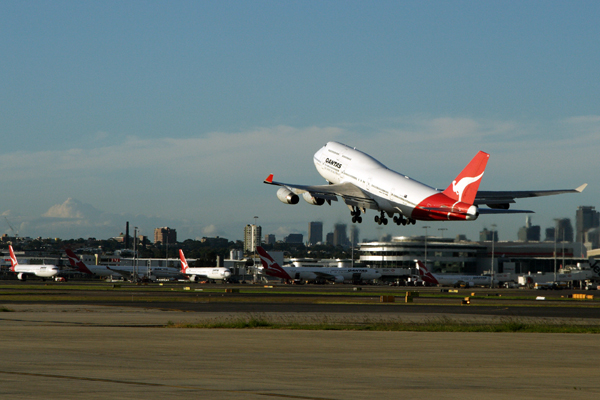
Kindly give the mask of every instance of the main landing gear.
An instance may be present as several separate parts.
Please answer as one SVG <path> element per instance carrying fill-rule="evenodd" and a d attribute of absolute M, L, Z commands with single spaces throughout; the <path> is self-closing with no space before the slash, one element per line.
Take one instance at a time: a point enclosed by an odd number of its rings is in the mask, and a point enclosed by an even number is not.
<path fill-rule="evenodd" d="M 394 216 L 393 218 L 393 221 L 398 225 L 405 225 L 416 224 L 416 222 L 414 219 L 410 218 L 406 218 L 402 215 L 398 216 Z"/>
<path fill-rule="evenodd" d="M 380 216 L 376 216 L 374 217 L 374 221 L 379 225 L 384 224 L 382 225 L 387 225 L 388 221 L 384 214 L 384 211 L 381 211 Z"/>
<path fill-rule="evenodd" d="M 351 209 L 352 221 L 354 223 L 361 223 L 362 221 L 361 212 L 359 208 L 355 207 L 353 207 L 352 211 Z"/>

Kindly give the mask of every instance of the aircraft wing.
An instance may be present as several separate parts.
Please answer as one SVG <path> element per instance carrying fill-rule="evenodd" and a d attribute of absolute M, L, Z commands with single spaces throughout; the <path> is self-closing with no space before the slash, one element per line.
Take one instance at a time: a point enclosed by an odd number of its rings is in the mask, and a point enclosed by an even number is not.
<path fill-rule="evenodd" d="M 115 268 L 112 268 L 107 266 L 106 268 L 109 270 L 116 272 L 122 276 L 126 278 L 129 277 L 127 278 L 131 279 L 133 275 L 131 271 L 123 270 Z"/>
<path fill-rule="evenodd" d="M 503 209 L 508 212 L 509 203 L 515 203 L 515 198 L 526 198 L 537 197 L 569 193 L 580 193 L 586 188 L 587 184 L 584 184 L 575 189 L 555 190 L 543 190 L 521 191 L 478 191 L 474 203 L 476 205 L 480 205 L 484 204 L 495 210 L 499 209 Z M 516 210 L 510 212 L 528 212 L 530 211 Z M 482 213 L 483 209 L 480 209 L 480 213 Z M 486 212 L 490 214 L 494 212 Z"/>
<path fill-rule="evenodd" d="M 366 206 L 370 208 L 376 207 L 375 201 L 359 188 L 355 185 L 349 182 L 339 184 L 321 185 L 301 185 L 291 184 L 273 181 L 273 175 L 271 174 L 263 183 L 285 187 L 292 192 L 298 195 L 308 191 L 313 197 L 319 197 L 329 201 L 337 201 L 336 196 L 341 196 L 348 203 Z"/>

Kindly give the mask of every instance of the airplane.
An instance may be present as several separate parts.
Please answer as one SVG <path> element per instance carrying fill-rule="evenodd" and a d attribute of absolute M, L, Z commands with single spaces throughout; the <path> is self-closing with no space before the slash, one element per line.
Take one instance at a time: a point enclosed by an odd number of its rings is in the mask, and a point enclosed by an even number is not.
<path fill-rule="evenodd" d="M 257 251 L 260 257 L 263 268 L 261 272 L 266 275 L 283 279 L 288 281 L 297 280 L 310 281 L 320 279 L 341 283 L 348 280 L 354 281 L 378 279 L 382 275 L 378 270 L 370 268 L 349 268 L 327 267 L 281 267 L 269 254 L 263 247 L 258 246 Z"/>
<path fill-rule="evenodd" d="M 90 275 L 94 275 L 102 277 L 115 276 L 121 276 L 126 279 L 133 280 L 135 279 L 135 275 L 139 275 L 139 273 L 134 273 L 133 267 L 131 266 L 110 267 L 105 265 L 87 265 L 70 249 L 65 249 L 67 256 L 72 267 L 77 268 L 77 271 Z M 180 274 L 179 272 L 173 268 L 165 267 L 151 267 L 150 272 L 153 277 L 164 278 L 174 277 Z M 146 267 L 137 267 L 141 270 L 146 270 Z"/>
<path fill-rule="evenodd" d="M 12 245 L 9 245 L 9 249 L 11 262 L 11 266 L 10 271 L 17 273 L 17 278 L 22 281 L 26 281 L 28 275 L 34 275 L 40 277 L 44 280 L 47 278 L 52 278 L 58 275 L 59 269 L 54 265 L 20 265 L 18 262 L 13 250 Z"/>
<path fill-rule="evenodd" d="M 228 268 L 218 267 L 189 267 L 183 251 L 184 250 L 179 250 L 181 265 L 181 273 L 187 277 L 191 281 L 197 282 L 201 278 L 205 278 L 211 280 L 227 280 L 231 276 L 231 272 Z"/>
<path fill-rule="evenodd" d="M 422 281 L 434 285 L 459 287 L 462 283 L 463 284 L 469 287 L 478 286 L 491 286 L 491 276 L 471 275 L 441 274 L 434 274 L 428 270 L 420 260 L 415 260 L 417 270 Z"/>
<path fill-rule="evenodd" d="M 514 210 L 509 208 L 516 198 L 538 197 L 566 193 L 578 193 L 583 191 L 588 184 L 582 185 L 575 189 L 558 190 L 502 191 L 477 191 L 490 154 L 480 151 L 444 191 L 433 188 L 390 169 L 366 153 L 338 142 L 329 142 L 314 154 L 313 161 L 318 172 L 329 184 L 312 186 L 291 184 L 273 181 L 273 173 L 264 180 L 266 184 L 281 186 L 277 192 L 277 198 L 285 204 L 298 204 L 300 196 L 310 204 L 321 206 L 326 202 L 330 205 L 332 201 L 338 201 L 337 196 L 341 197 L 350 210 L 353 223 L 362 223 L 361 215 L 369 208 L 380 212 L 374 219 L 378 225 L 389 223 L 386 214 L 398 225 L 415 224 L 417 220 L 430 221 L 465 220 L 472 221 L 477 219 L 480 214 L 533 213 L 529 210 Z M 485 204 L 489 208 L 479 208 Z"/>

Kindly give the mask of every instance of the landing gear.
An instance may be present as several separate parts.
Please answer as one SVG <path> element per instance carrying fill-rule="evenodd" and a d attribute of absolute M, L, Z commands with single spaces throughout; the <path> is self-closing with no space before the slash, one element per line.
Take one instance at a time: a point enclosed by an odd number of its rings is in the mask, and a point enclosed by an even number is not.
<path fill-rule="evenodd" d="M 379 225 L 384 224 L 382 225 L 387 225 L 388 221 L 384 214 L 384 210 L 383 212 L 382 210 L 380 216 L 375 216 L 374 218 L 375 222 Z"/>
<path fill-rule="evenodd" d="M 354 223 L 362 223 L 361 211 L 360 210 L 358 207 L 353 207 L 352 211 L 351 209 L 352 221 Z"/>
<path fill-rule="evenodd" d="M 416 224 L 416 220 L 415 220 L 411 218 L 405 218 L 401 213 L 401 215 L 393 217 L 393 221 L 398 225 L 412 225 Z"/>

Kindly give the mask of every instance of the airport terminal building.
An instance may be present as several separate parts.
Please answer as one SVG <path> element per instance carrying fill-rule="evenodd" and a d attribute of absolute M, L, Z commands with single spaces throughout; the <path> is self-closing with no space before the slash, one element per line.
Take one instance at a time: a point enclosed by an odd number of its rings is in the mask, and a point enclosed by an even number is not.
<path fill-rule="evenodd" d="M 443 238 L 419 236 L 405 237 L 393 237 L 390 242 L 367 242 L 358 244 L 361 263 L 384 270 L 384 275 L 395 275 L 408 276 L 416 274 L 414 259 L 427 260 L 427 265 L 433 273 L 449 273 L 479 275 L 491 273 L 492 259 L 496 274 L 507 273 L 517 274 L 538 273 L 548 273 L 561 266 L 576 265 L 587 260 L 584 253 L 585 249 L 580 243 L 566 242 L 495 242 L 489 241 L 479 242 L 457 241 L 451 238 Z"/>

